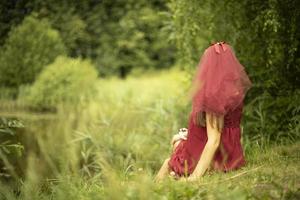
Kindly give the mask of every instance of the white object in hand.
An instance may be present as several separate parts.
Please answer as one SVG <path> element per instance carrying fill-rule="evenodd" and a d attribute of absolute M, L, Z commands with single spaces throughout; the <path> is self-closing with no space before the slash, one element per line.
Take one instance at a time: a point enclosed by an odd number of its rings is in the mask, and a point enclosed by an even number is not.
<path fill-rule="evenodd" d="M 171 144 L 174 145 L 174 143 L 175 143 L 180 140 L 187 140 L 188 131 L 189 130 L 185 128 L 181 128 L 178 133 L 174 135 L 171 141 Z"/>
<path fill-rule="evenodd" d="M 182 139 L 186 140 L 187 138 L 188 133 L 188 129 L 186 128 L 180 128 L 178 133 L 181 139 Z"/>

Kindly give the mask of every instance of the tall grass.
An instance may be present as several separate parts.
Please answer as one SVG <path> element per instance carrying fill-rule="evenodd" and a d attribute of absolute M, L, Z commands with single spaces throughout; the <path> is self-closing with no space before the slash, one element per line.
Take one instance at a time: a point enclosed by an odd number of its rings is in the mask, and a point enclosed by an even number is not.
<path fill-rule="evenodd" d="M 186 126 L 190 107 L 186 97 L 186 82 L 184 74 L 174 71 L 167 71 L 158 75 L 148 76 L 138 78 L 99 80 L 97 92 L 89 103 L 82 102 L 76 107 L 61 107 L 56 114 L 40 116 L 17 113 L 16 117 L 23 121 L 25 127 L 16 130 L 16 138 L 24 145 L 25 149 L 22 158 L 12 158 L 7 154 L 3 154 L 2 158 L 10 162 L 17 177 L 1 178 L 0 193 L 0 199 L 90 199 L 240 199 L 296 198 L 299 193 L 299 155 L 298 150 L 299 142 L 287 147 L 262 148 L 256 147 L 252 148 L 251 140 L 244 141 L 248 163 L 246 167 L 240 170 L 224 174 L 215 172 L 202 178 L 200 183 L 189 184 L 168 179 L 164 183 L 157 184 L 153 182 L 153 177 L 163 162 L 170 154 L 171 149 L 169 144 L 172 135 L 180 128 Z"/>

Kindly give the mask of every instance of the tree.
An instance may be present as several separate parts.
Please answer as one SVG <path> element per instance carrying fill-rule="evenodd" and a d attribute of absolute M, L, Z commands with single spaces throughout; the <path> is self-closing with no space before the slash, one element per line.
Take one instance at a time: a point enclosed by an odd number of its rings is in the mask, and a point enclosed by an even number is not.
<path fill-rule="evenodd" d="M 49 22 L 45 19 L 39 20 L 33 15 L 25 18 L 22 24 L 12 29 L 1 51 L 0 62 L 0 80 L 1 86 L 16 88 L 23 84 L 30 84 L 34 82 L 37 76 L 46 65 L 54 61 L 54 60 L 58 55 L 65 54 L 65 48 L 58 32 L 51 28 Z"/>
<path fill-rule="evenodd" d="M 7 31 L 22 21 L 23 17 L 32 12 L 37 13 L 39 19 L 46 18 L 54 29 L 58 30 L 69 56 L 88 58 L 92 59 L 101 75 L 104 76 L 114 74 L 119 74 L 125 76 L 132 69 L 137 68 L 146 69 L 153 68 L 158 69 L 172 66 L 175 60 L 174 49 L 174 45 L 169 43 L 168 38 L 168 32 L 164 31 L 165 23 L 167 15 L 161 15 L 162 12 L 167 13 L 168 9 L 165 2 L 158 0 L 142 0 L 138 1 L 130 0 L 120 0 L 116 1 L 106 0 L 87 0 L 83 1 L 73 0 L 68 0 L 64 1 L 56 0 L 47 1 L 41 0 L 25 0 L 21 1 L 14 1 L 7 3 L 2 3 L 2 8 L 0 15 L 0 22 L 4 25 L 2 30 L 0 27 L 0 43 L 7 35 Z M 22 14 L 12 14 L 14 13 L 24 13 Z"/>

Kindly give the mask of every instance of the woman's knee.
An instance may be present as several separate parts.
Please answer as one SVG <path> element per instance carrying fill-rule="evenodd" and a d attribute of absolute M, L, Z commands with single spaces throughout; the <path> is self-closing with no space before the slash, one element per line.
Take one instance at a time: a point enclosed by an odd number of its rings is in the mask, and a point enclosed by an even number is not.
<path fill-rule="evenodd" d="M 164 165 L 168 165 L 168 163 L 170 159 L 171 158 L 168 158 L 164 160 Z"/>

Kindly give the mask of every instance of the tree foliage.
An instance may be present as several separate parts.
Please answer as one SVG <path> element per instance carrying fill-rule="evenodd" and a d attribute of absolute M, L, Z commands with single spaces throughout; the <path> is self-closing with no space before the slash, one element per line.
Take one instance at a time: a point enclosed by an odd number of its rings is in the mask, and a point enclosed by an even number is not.
<path fill-rule="evenodd" d="M 164 30 L 166 15 L 162 14 L 168 10 L 164 1 L 156 0 L 149 0 L 131 1 L 120 0 L 116 1 L 106 0 L 87 0 L 83 1 L 71 0 L 63 1 L 53 0 L 49 1 L 35 0 L 25 0 L 21 1 L 17 1 L 2 3 L 0 17 L 0 21 L 5 25 L 0 31 L 0 43 L 6 37 L 9 30 L 20 22 L 28 13 L 37 12 L 39 19 L 48 18 L 53 28 L 58 30 L 67 49 L 69 56 L 75 57 L 79 56 L 92 59 L 101 76 L 115 74 L 125 76 L 134 68 L 147 69 L 152 68 L 156 69 L 169 67 L 173 65 L 174 61 L 174 46 L 170 44 L 167 38 L 169 33 Z"/>
<path fill-rule="evenodd" d="M 64 57 L 58 57 L 56 60 L 45 68 L 36 81 L 29 90 L 29 91 L 21 96 L 29 104 L 33 107 L 39 109 L 49 109 L 56 108 L 56 106 L 63 103 L 76 104 L 83 100 L 92 95 L 97 77 L 97 72 L 93 65 L 89 61 L 80 59 L 76 59 Z"/>
<path fill-rule="evenodd" d="M 0 82 L 2 86 L 17 88 L 23 84 L 30 84 L 34 82 L 37 75 L 40 73 L 44 66 L 50 63 L 59 55 L 64 54 L 65 48 L 60 37 L 58 32 L 52 29 L 50 25 L 46 19 L 38 20 L 33 16 L 27 16 L 20 25 L 12 29 L 1 51 L 0 58 Z"/>

